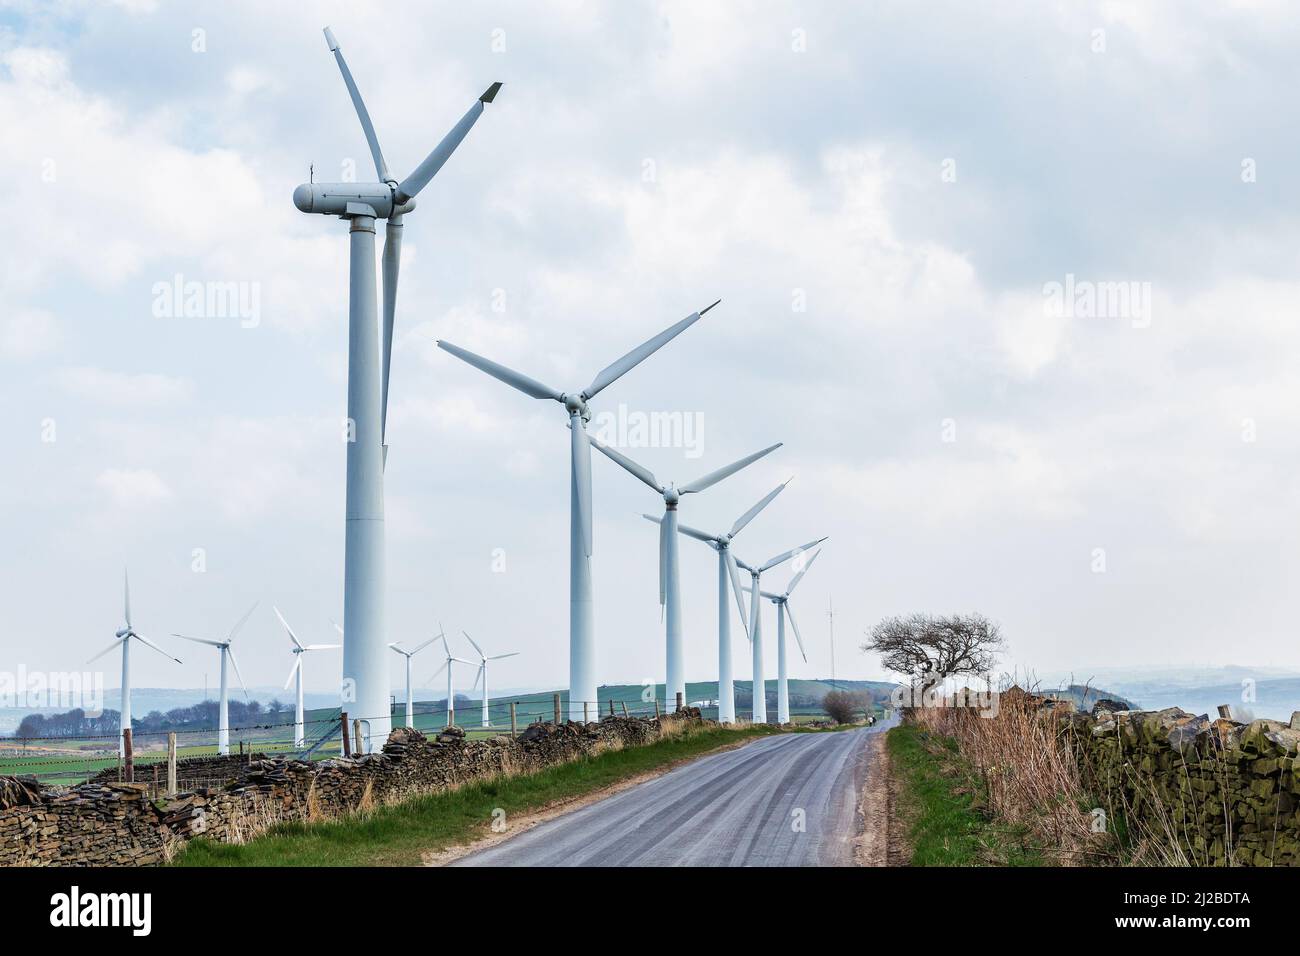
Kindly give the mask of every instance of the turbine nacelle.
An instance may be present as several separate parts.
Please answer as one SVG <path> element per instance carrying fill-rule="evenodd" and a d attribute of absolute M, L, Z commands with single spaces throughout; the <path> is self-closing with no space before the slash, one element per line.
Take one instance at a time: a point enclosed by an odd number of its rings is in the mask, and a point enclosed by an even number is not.
<path fill-rule="evenodd" d="M 301 212 L 350 218 L 357 215 L 372 215 L 376 218 L 387 219 L 410 212 L 416 207 L 416 200 L 410 199 L 400 204 L 396 199 L 396 183 L 347 183 L 304 183 L 295 188 L 292 201 Z"/>

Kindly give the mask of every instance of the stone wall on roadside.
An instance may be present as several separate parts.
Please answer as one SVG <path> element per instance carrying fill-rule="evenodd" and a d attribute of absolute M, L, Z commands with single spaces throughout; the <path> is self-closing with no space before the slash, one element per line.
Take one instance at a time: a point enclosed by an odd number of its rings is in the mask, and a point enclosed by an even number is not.
<path fill-rule="evenodd" d="M 469 741 L 457 727 L 430 738 L 405 727 L 392 732 L 381 753 L 313 762 L 277 757 L 250 760 L 237 768 L 235 778 L 225 786 L 195 790 L 162 800 L 149 800 L 150 783 L 90 782 L 71 788 L 45 788 L 30 778 L 0 777 L 0 865 L 146 865 L 162 862 L 181 841 L 200 836 L 221 842 L 240 842 L 281 821 L 308 821 L 341 816 L 417 794 L 434 792 L 503 774 L 533 772 L 603 750 L 652 743 L 671 723 L 702 723 L 698 709 L 690 709 L 655 719 L 608 717 L 594 723 L 534 724 L 517 737 Z"/>
<path fill-rule="evenodd" d="M 1300 866 L 1300 725 L 1258 719 L 1248 724 L 1194 715 L 1175 707 L 1159 711 L 1114 711 L 1098 705 L 1093 714 L 1071 716 L 1072 737 L 1088 789 L 1126 819 L 1130 832 L 1136 828 L 1177 841 L 1190 861 L 1203 865 Z"/>

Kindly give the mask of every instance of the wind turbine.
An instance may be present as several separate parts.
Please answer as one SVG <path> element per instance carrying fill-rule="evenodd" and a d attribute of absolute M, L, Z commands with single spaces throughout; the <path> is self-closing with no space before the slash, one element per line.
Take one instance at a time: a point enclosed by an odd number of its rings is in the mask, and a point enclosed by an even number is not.
<path fill-rule="evenodd" d="M 224 641 L 193 637 L 173 632 L 173 636 L 193 642 L 218 647 L 220 656 L 220 676 L 218 738 L 218 753 L 226 756 L 229 752 L 229 722 L 227 680 L 227 659 L 231 663 L 247 699 L 248 693 L 231 646 L 233 639 L 242 628 L 257 606 L 257 601 L 230 631 Z"/>
<path fill-rule="evenodd" d="M 727 591 L 729 582 L 738 608 L 740 620 L 748 638 L 749 629 L 736 560 L 730 550 L 732 539 L 788 485 L 790 479 L 777 487 L 736 520 L 728 532 L 712 535 L 681 523 L 676 529 L 681 533 L 706 543 L 718 553 L 719 562 L 718 579 L 718 605 L 719 623 L 718 646 L 719 668 L 719 723 L 735 723 L 735 707 L 734 684 L 731 651 L 731 634 Z M 646 514 L 645 519 L 662 525 L 662 519 Z"/>
<path fill-rule="evenodd" d="M 169 654 L 135 631 L 131 622 L 129 591 L 129 578 L 124 570 L 124 626 L 115 632 L 115 640 L 106 648 L 89 659 L 86 663 L 91 663 L 120 646 L 122 653 L 121 699 L 120 728 L 118 745 L 120 755 L 125 755 L 125 742 L 121 732 L 131 728 L 130 676 L 129 661 L 130 642 L 132 638 L 153 649 L 179 664 L 181 660 Z"/>
<path fill-rule="evenodd" d="M 431 676 L 431 680 L 446 670 L 447 678 L 447 707 L 446 726 L 451 727 L 454 723 L 454 695 L 452 665 L 455 662 L 471 665 L 473 662 L 456 657 L 451 654 L 445 634 L 441 632 L 439 636 L 443 642 L 446 658 L 443 665 Z"/>
<path fill-rule="evenodd" d="M 296 677 L 296 698 L 295 747 L 305 746 L 304 721 L 304 701 L 302 655 L 307 652 L 341 647 L 337 644 L 302 644 L 279 610 L 273 606 L 273 610 L 292 641 L 292 652 L 295 656 L 295 661 L 284 686 L 286 690 Z M 386 700 L 385 711 L 390 706 Z"/>
<path fill-rule="evenodd" d="M 593 550 L 590 463 L 590 441 L 585 427 L 591 415 L 589 401 L 687 328 L 719 303 L 719 299 L 711 305 L 690 315 L 637 347 L 601 371 L 584 390 L 566 393 L 446 341 L 437 341 L 438 346 L 493 377 L 536 399 L 551 399 L 563 405 L 569 418 L 571 453 L 571 482 L 570 667 L 569 700 L 570 720 L 584 720 L 584 704 L 593 705 L 597 702 L 591 562 Z"/>
<path fill-rule="evenodd" d="M 780 594 L 762 591 L 761 595 L 776 604 L 778 617 L 778 679 L 777 694 L 778 724 L 790 723 L 786 656 L 785 621 L 787 617 L 794 632 L 802 658 L 807 662 L 806 651 L 793 612 L 788 603 L 788 598 L 821 552 L 819 548 L 797 572 L 784 592 Z"/>
<path fill-rule="evenodd" d="M 371 715 L 367 740 L 355 742 L 359 752 L 378 749 L 391 729 L 389 667 L 383 655 L 385 644 L 384 589 L 385 585 L 383 475 L 387 455 L 386 424 L 393 334 L 404 215 L 415 209 L 415 199 L 456 149 L 502 86 L 494 82 L 435 148 L 401 183 L 391 178 L 367 110 L 332 30 L 323 31 L 329 48 L 335 57 L 375 162 L 376 183 L 307 183 L 295 188 L 292 201 L 301 212 L 339 217 L 350 223 L 348 425 L 346 481 L 343 679 L 352 681 L 359 711 Z M 383 259 L 383 322 L 380 328 L 376 313 L 375 220 L 387 219 Z"/>
<path fill-rule="evenodd" d="M 481 726 L 490 727 L 489 703 L 486 673 L 487 661 L 496 660 L 517 656 L 519 652 L 513 652 L 489 657 L 485 655 L 482 650 L 467 632 L 462 631 L 464 635 L 474 648 L 481 658 L 478 673 L 475 680 L 475 688 L 482 679 L 482 705 Z"/>
<path fill-rule="evenodd" d="M 736 563 L 751 574 L 751 604 L 749 617 L 753 672 L 752 719 L 753 723 L 766 723 L 767 717 L 761 634 L 761 617 L 759 601 L 761 594 L 761 574 L 814 547 L 828 538 L 823 537 L 782 553 L 759 566 L 752 566 L 736 557 Z"/>
<path fill-rule="evenodd" d="M 405 657 L 406 695 L 405 726 L 413 729 L 413 701 L 412 678 L 412 667 L 411 660 L 415 654 L 434 642 L 438 637 L 434 637 L 425 641 L 409 651 L 401 647 L 399 643 L 390 643 L 388 647 Z"/>
<path fill-rule="evenodd" d="M 682 496 L 703 491 L 779 448 L 782 443 L 775 444 L 679 487 L 672 484 L 661 485 L 651 471 L 598 440 L 596 448 L 662 496 L 665 508 L 663 517 L 660 521 L 659 566 L 659 596 L 665 619 L 666 657 L 665 707 L 669 707 L 680 692 L 685 700 L 686 684 L 684 670 L 678 550 L 678 507 Z"/>

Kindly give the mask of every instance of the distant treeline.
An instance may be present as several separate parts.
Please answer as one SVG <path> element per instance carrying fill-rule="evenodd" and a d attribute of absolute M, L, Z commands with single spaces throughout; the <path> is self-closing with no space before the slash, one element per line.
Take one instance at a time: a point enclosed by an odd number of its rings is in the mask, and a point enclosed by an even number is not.
<path fill-rule="evenodd" d="M 120 711 L 106 709 L 97 716 L 89 716 L 83 709 L 77 708 L 64 713 L 48 715 L 30 714 L 23 718 L 13 736 L 21 738 L 71 738 L 119 734 L 121 727 Z M 173 708 L 165 713 L 156 710 L 133 718 L 133 730 L 135 734 L 218 729 L 218 701 L 207 700 L 190 706 Z M 232 728 L 271 722 L 283 722 L 294 713 L 291 705 L 274 699 L 265 705 L 258 701 L 229 700 L 229 723 Z"/>

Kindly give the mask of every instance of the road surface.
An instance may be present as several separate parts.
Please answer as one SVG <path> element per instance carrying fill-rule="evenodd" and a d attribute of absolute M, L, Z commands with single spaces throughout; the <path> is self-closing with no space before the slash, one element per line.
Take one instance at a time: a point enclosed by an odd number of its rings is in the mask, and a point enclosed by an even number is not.
<path fill-rule="evenodd" d="M 872 727 L 840 732 L 790 734 L 761 738 L 743 747 L 695 760 L 657 778 L 537 826 L 503 842 L 458 860 L 458 866 L 847 866 L 853 863 L 854 843 L 862 825 L 857 813 L 865 768 L 864 755 L 867 735 L 887 729 L 883 722 Z"/>

